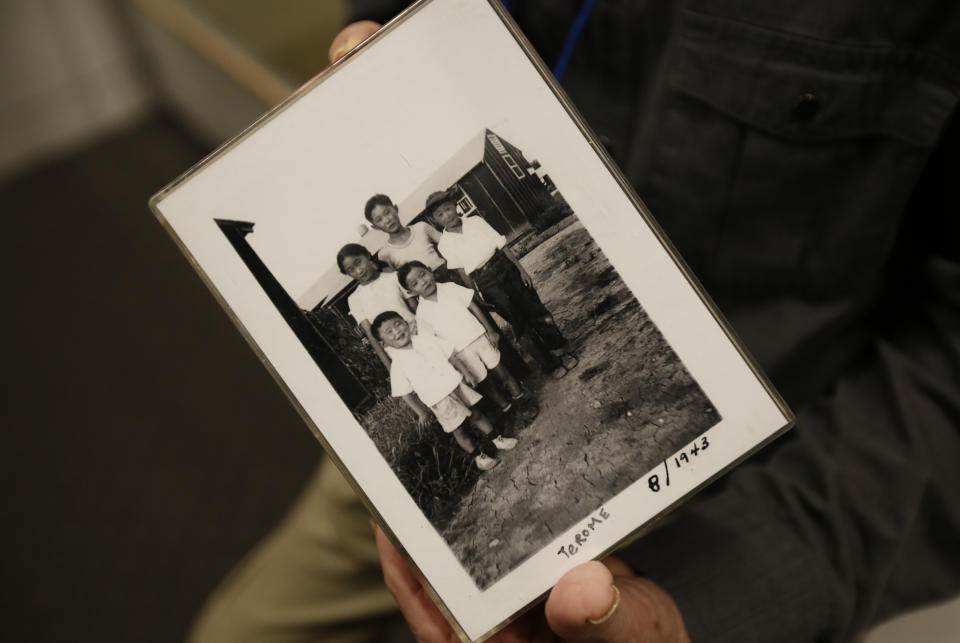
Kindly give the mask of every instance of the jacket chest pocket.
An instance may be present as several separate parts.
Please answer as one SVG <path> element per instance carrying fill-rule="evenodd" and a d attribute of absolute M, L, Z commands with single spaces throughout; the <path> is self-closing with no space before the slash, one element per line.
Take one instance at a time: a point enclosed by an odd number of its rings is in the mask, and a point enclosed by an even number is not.
<path fill-rule="evenodd" d="M 669 68 L 644 196 L 694 270 L 707 285 L 735 292 L 792 289 L 811 296 L 827 296 L 861 288 L 886 260 L 899 225 L 900 213 L 957 99 L 958 79 L 947 66 L 921 54 L 893 48 L 833 44 L 688 11 L 684 15 L 680 41 Z"/>

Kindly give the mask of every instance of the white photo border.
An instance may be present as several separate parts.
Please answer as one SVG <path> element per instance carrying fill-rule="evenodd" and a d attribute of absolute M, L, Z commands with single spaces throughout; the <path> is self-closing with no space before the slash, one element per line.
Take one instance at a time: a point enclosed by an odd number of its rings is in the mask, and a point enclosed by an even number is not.
<path fill-rule="evenodd" d="M 792 425 L 793 417 L 674 250 L 645 207 L 496 0 L 421 0 L 366 42 L 151 199 L 151 206 L 317 436 L 426 584 L 463 639 L 482 641 L 536 603 L 568 568 L 604 554 Z M 396 478 L 371 441 L 355 439 L 363 431 L 214 222 L 214 218 L 246 218 L 246 212 L 294 213 L 290 217 L 342 217 L 339 207 L 323 208 L 328 185 L 363 170 L 361 182 L 371 195 L 382 182 L 372 166 L 410 188 L 416 176 L 446 159 L 441 150 L 462 143 L 452 132 L 477 132 L 488 125 L 535 151 L 581 221 L 719 412 L 722 420 L 704 434 L 710 441 L 710 457 L 697 458 L 654 493 L 646 475 L 603 505 L 610 517 L 573 558 L 557 558 L 558 547 L 572 541 L 583 525 L 575 525 L 482 592 Z M 381 144 L 385 136 L 404 158 L 361 163 L 342 152 Z M 330 257 L 337 251 L 317 240 L 316 253 Z M 379 97 L 400 113 L 384 113 Z M 420 131 L 422 146 L 412 143 Z"/>

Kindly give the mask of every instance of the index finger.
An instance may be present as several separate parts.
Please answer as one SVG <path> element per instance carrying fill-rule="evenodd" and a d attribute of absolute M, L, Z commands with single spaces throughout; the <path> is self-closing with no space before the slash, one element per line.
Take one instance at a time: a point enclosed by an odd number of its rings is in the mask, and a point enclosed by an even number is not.
<path fill-rule="evenodd" d="M 375 525 L 374 530 L 385 581 L 388 588 L 394 596 L 416 639 L 425 643 L 452 643 L 459 641 L 447 622 L 403 558 L 379 527 Z"/>

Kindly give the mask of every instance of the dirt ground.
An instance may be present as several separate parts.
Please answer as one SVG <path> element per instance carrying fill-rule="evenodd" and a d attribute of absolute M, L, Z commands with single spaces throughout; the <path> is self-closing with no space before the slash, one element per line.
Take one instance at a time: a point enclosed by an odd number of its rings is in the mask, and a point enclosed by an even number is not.
<path fill-rule="evenodd" d="M 514 450 L 501 453 L 499 467 L 484 473 L 442 534 L 480 588 L 487 587 L 554 538 L 598 509 L 602 504 L 719 420 L 714 409 L 581 224 L 577 221 L 537 247 L 522 259 L 544 303 L 552 312 L 581 362 L 560 381 L 534 374 L 525 381 L 542 410 L 528 426 L 513 429 L 520 441 Z"/>

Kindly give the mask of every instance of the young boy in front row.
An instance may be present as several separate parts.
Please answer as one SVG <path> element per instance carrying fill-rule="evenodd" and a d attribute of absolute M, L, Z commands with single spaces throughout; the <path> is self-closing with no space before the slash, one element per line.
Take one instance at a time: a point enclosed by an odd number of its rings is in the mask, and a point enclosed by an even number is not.
<path fill-rule="evenodd" d="M 467 369 L 457 357 L 451 343 L 423 330 L 413 334 L 408 323 L 396 312 L 386 311 L 376 317 L 372 325 L 372 331 L 382 342 L 391 347 L 392 364 L 390 369 L 391 395 L 402 398 L 416 414 L 421 425 L 427 424 L 428 418 L 414 396 L 431 409 L 445 432 L 451 433 L 460 447 L 473 456 L 476 466 L 483 471 L 491 469 L 499 463 L 497 459 L 484 453 L 467 433 L 466 426 L 468 421 L 487 438 L 494 434 L 494 429 L 488 418 L 478 410 L 470 410 L 483 398 L 465 383 L 463 373 Z M 511 450 L 517 443 L 516 439 L 498 435 L 489 442 L 498 450 Z"/>
<path fill-rule="evenodd" d="M 455 188 L 447 191 L 433 193 L 426 200 L 425 210 L 428 218 L 444 230 L 436 247 L 446 259 L 448 268 L 456 270 L 465 284 L 476 288 L 486 302 L 511 324 L 519 342 L 546 371 L 553 371 L 554 377 L 561 378 L 578 364 L 577 358 L 564 350 L 569 343 L 557 326 L 552 315 L 539 298 L 530 276 L 510 249 L 506 245 L 505 237 L 497 232 L 480 216 L 462 218 L 457 209 Z"/>
<path fill-rule="evenodd" d="M 515 378 L 501 362 L 501 355 L 496 347 L 500 337 L 496 329 L 482 313 L 471 289 L 450 282 L 438 282 L 435 273 L 420 261 L 411 261 L 398 268 L 397 276 L 399 283 L 419 298 L 416 316 L 418 327 L 428 329 L 438 336 L 452 343 L 457 358 L 464 366 L 468 383 L 475 386 L 505 412 L 511 409 L 513 401 L 519 401 L 523 396 L 523 392 Z M 505 389 L 511 400 L 506 399 L 498 386 L 488 379 L 488 371 L 492 371 Z"/>

